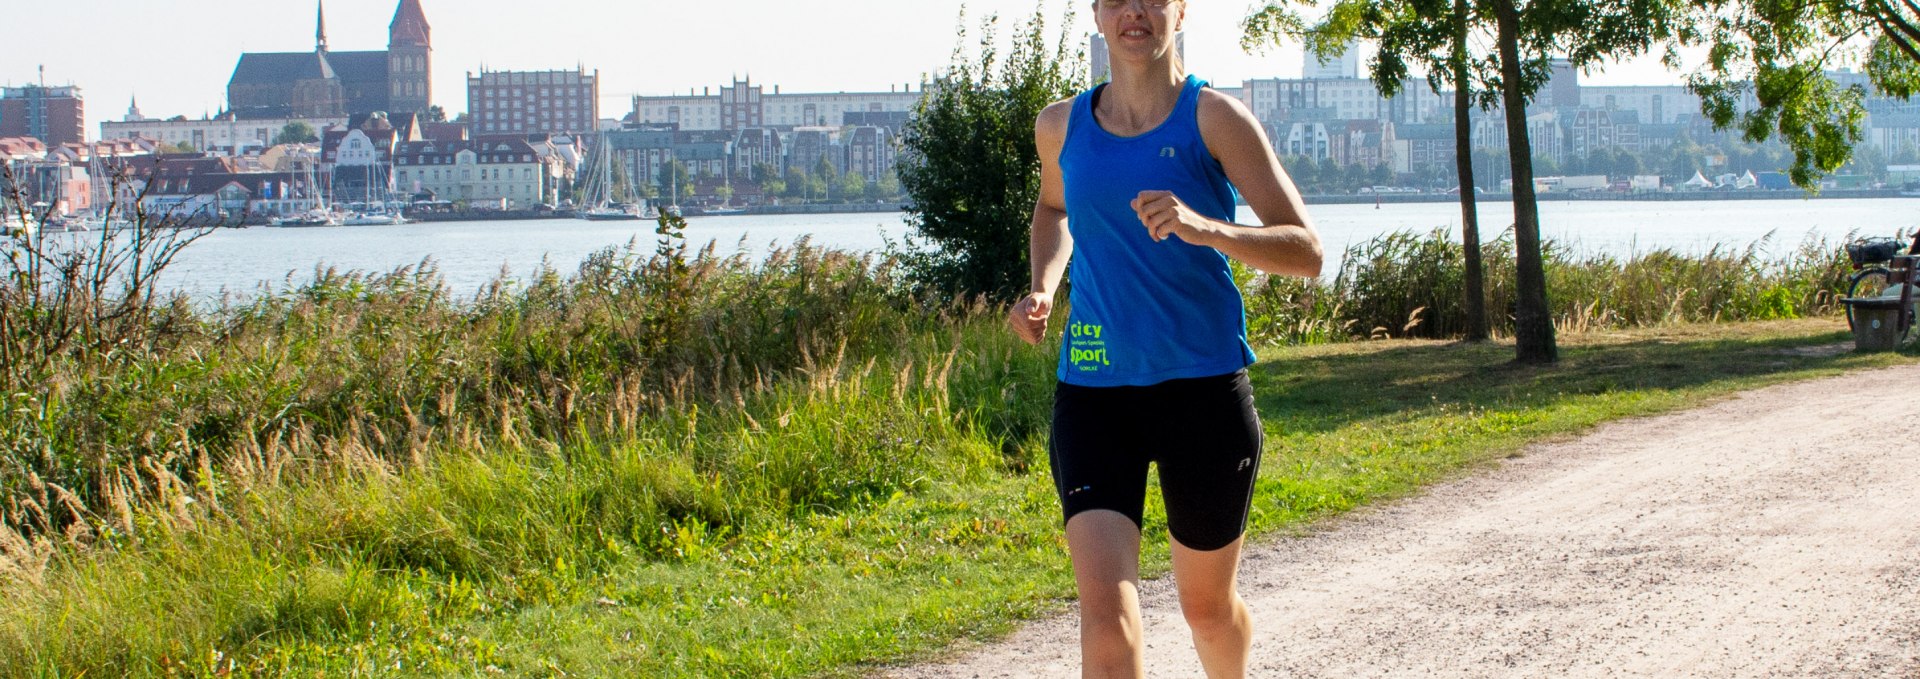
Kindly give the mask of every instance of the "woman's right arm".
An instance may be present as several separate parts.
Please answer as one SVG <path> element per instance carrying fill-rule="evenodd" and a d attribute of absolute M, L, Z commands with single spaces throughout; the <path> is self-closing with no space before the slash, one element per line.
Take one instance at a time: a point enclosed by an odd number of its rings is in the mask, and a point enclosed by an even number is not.
<path fill-rule="evenodd" d="M 1045 336 L 1047 322 L 1052 312 L 1055 292 L 1066 270 L 1072 249 L 1072 239 L 1068 229 L 1063 184 L 1059 161 L 1071 112 L 1072 99 L 1051 104 L 1039 114 L 1035 126 L 1035 141 L 1041 165 L 1040 192 L 1033 211 L 1030 241 L 1031 275 L 1030 292 L 1017 302 L 1009 314 L 1009 322 L 1016 334 L 1031 344 L 1039 344 Z"/>

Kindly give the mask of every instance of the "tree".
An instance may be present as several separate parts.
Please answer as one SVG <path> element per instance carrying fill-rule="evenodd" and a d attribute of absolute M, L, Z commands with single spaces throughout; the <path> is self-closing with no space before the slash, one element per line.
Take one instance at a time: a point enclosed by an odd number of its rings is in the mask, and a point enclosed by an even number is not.
<path fill-rule="evenodd" d="M 778 179 L 780 175 L 779 169 L 771 163 L 762 161 L 754 163 L 751 168 L 750 173 L 749 180 L 764 182 L 773 179 Z M 769 193 L 779 193 L 776 191 L 769 191 Z"/>
<path fill-rule="evenodd" d="M 678 198 L 692 195 L 693 185 L 688 168 L 683 162 L 675 159 L 661 165 L 656 177 L 656 184 L 658 195 L 668 197 L 677 204 Z M 681 195 L 675 196 L 676 190 Z"/>
<path fill-rule="evenodd" d="M 810 186 L 806 173 L 796 166 L 788 166 L 784 180 L 786 187 L 785 195 L 794 198 L 804 198 L 809 194 Z"/>
<path fill-rule="evenodd" d="M 1524 69 L 1519 57 L 1520 14 L 1514 0 L 1492 0 L 1497 20 L 1500 71 L 1502 84 L 1498 90 L 1504 98 L 1509 154 L 1512 171 L 1517 273 L 1516 288 L 1515 332 L 1517 360 L 1522 363 L 1552 363 L 1557 361 L 1557 349 L 1545 283 L 1544 264 L 1540 249 L 1537 205 L 1531 164 L 1532 154 L 1525 109 L 1532 90 L 1523 87 Z"/>
<path fill-rule="evenodd" d="M 903 132 L 903 157 L 898 179 L 911 199 L 906 216 L 911 232 L 904 245 L 907 274 L 921 287 L 942 293 L 1009 300 L 1029 286 L 1028 241 L 1032 210 L 1038 196 L 1040 159 L 1034 141 L 1033 124 L 1042 108 L 1079 90 L 1086 82 L 1086 54 L 1074 50 L 1080 39 L 1071 29 L 1073 18 L 1070 2 L 1058 40 L 1048 43 L 1044 15 L 1038 10 L 1014 34 L 1010 50 L 1003 56 L 993 45 L 997 17 L 984 21 L 980 55 L 970 59 L 957 47 L 948 72 L 936 81 L 916 107 Z M 963 14 L 960 43 L 967 44 Z"/>
<path fill-rule="evenodd" d="M 1320 22 L 1310 27 L 1295 11 L 1270 2 L 1247 19 L 1245 33 L 1250 44 L 1276 40 L 1281 35 L 1300 35 L 1322 53 L 1356 38 L 1377 40 L 1382 47 L 1373 67 L 1377 88 L 1395 87 L 1409 74 L 1409 58 L 1428 69 L 1430 82 L 1437 88 L 1436 73 L 1450 73 L 1484 105 L 1500 104 L 1507 132 L 1507 165 L 1512 176 L 1516 257 L 1515 359 L 1522 363 L 1552 363 L 1558 359 L 1545 281 L 1525 107 L 1550 76 L 1552 57 L 1562 55 L 1576 68 L 1590 67 L 1612 59 L 1645 53 L 1661 41 L 1691 35 L 1688 0 L 1475 0 L 1457 4 L 1441 0 L 1336 0 Z M 1468 41 L 1461 34 L 1484 34 L 1491 29 L 1494 52 L 1478 57 L 1436 59 L 1435 54 L 1457 55 Z M 1679 58 L 1670 52 L 1669 64 Z"/>
<path fill-rule="evenodd" d="M 842 202 L 851 202 L 863 198 L 867 195 L 869 183 L 864 177 L 858 174 L 850 173 L 841 176 L 838 187 L 839 195 Z"/>
<path fill-rule="evenodd" d="M 286 124 L 279 132 L 273 140 L 273 145 L 310 143 L 318 141 L 317 133 L 311 125 L 303 121 L 294 121 Z"/>
<path fill-rule="evenodd" d="M 840 178 L 838 169 L 835 164 L 823 153 L 810 171 L 809 180 L 812 186 L 818 187 L 821 199 L 831 203 L 832 197 L 831 191 L 837 187 Z"/>
<path fill-rule="evenodd" d="M 1689 87 L 1702 97 L 1704 111 L 1718 128 L 1737 127 L 1748 141 L 1763 142 L 1777 135 L 1791 148 L 1793 160 L 1788 174 L 1797 185 L 1812 188 L 1820 175 L 1837 170 L 1849 160 L 1862 135 L 1865 90 L 1858 86 L 1841 86 L 1829 75 L 1837 66 L 1859 66 L 1882 95 L 1907 99 L 1920 90 L 1920 4 L 1912 0 L 1692 0 L 1697 13 L 1687 30 L 1673 37 L 1675 45 L 1709 44 L 1707 69 L 1689 78 Z M 1750 94 L 1757 105 L 1745 111 L 1742 102 Z"/>
<path fill-rule="evenodd" d="M 1467 341 L 1483 341 L 1490 336 L 1485 307 L 1485 279 L 1477 216 L 1477 197 L 1472 187 L 1476 185 L 1471 136 L 1471 113 L 1475 89 L 1475 63 L 1469 50 L 1474 14 L 1470 13 L 1467 0 L 1452 0 L 1450 9 L 1433 0 L 1428 0 L 1411 5 L 1347 2 L 1337 5 L 1325 23 L 1311 31 L 1297 15 L 1271 2 L 1250 16 L 1244 24 L 1243 48 L 1276 41 L 1286 35 L 1305 35 L 1317 53 L 1324 55 L 1361 37 L 1378 40 L 1381 50 L 1371 75 L 1384 98 L 1392 98 L 1409 78 L 1409 59 L 1426 70 L 1429 87 L 1438 94 L 1447 82 L 1454 87 L 1455 167 L 1461 209 L 1464 268 L 1463 295 Z"/>
<path fill-rule="evenodd" d="M 447 121 L 445 109 L 439 105 L 430 105 L 426 112 L 426 121 L 438 123 Z"/>

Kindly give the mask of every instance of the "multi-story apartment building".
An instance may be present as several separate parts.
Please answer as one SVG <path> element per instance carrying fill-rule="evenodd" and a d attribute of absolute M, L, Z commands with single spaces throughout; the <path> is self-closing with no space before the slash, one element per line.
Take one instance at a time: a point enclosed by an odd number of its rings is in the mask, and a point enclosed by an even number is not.
<path fill-rule="evenodd" d="M 1371 79 L 1265 79 L 1245 81 L 1237 94 L 1260 121 L 1274 123 L 1308 120 L 1385 120 L 1401 124 L 1423 124 L 1450 101 L 1433 91 L 1424 80 L 1410 78 L 1392 100 L 1382 99 Z"/>
<path fill-rule="evenodd" d="M 757 182 L 768 178 L 755 175 L 757 168 L 764 164 L 773 167 L 776 174 L 784 171 L 784 147 L 779 134 L 771 128 L 757 127 L 740 130 L 736 136 L 732 148 L 732 176 L 751 182 Z"/>
<path fill-rule="evenodd" d="M 598 128 L 599 72 L 590 73 L 582 67 L 572 71 L 482 71 L 478 76 L 468 75 L 468 108 L 472 135 L 476 136 L 527 134 L 573 134 L 593 132 Z"/>
<path fill-rule="evenodd" d="M 787 128 L 824 126 L 839 127 L 849 124 L 848 115 L 858 113 L 908 113 L 924 97 L 924 87 L 917 91 L 909 87 L 896 87 L 887 92 L 859 92 L 782 94 L 778 85 L 770 94 L 748 80 L 738 80 L 715 96 L 709 88 L 698 94 L 659 96 L 635 96 L 632 122 L 639 126 L 673 126 L 686 131 L 721 130 L 733 131 L 760 126 Z"/>
<path fill-rule="evenodd" d="M 1669 124 L 1677 122 L 1682 116 L 1697 115 L 1701 112 L 1701 99 L 1681 85 L 1665 86 L 1590 86 L 1580 88 L 1580 106 L 1597 109 L 1622 109 L 1638 111 L 1643 122 L 1650 124 Z"/>
<path fill-rule="evenodd" d="M 862 126 L 849 129 L 843 135 L 843 145 L 847 159 L 841 166 L 847 174 L 858 175 L 870 183 L 879 182 L 882 178 L 893 174 L 897 158 L 896 142 L 886 128 L 874 126 Z"/>
<path fill-rule="evenodd" d="M 1330 134 L 1326 123 L 1318 122 L 1296 122 L 1276 126 L 1269 132 L 1270 140 L 1275 146 L 1276 154 L 1283 156 L 1301 156 L 1310 157 L 1316 160 L 1325 160 L 1330 158 L 1331 150 Z"/>
<path fill-rule="evenodd" d="M 837 139 L 840 129 L 835 127 L 796 128 L 791 135 L 787 164 L 788 168 L 796 168 L 803 172 L 811 173 L 819 164 L 823 158 L 834 165 L 837 170 L 843 166 L 843 159 L 837 157 Z"/>
<path fill-rule="evenodd" d="M 474 140 L 453 142 L 419 141 L 399 143 L 395 151 L 394 179 L 401 190 L 410 194 L 431 193 L 440 200 L 504 205 L 509 209 L 554 201 L 557 183 L 542 155 L 524 139 L 509 137 L 482 137 Z"/>
<path fill-rule="evenodd" d="M 72 86 L 50 87 L 39 85 L 0 88 L 0 137 L 32 137 L 53 146 L 70 143 L 82 143 L 86 142 L 84 115 L 84 103 L 80 88 Z"/>
<path fill-rule="evenodd" d="M 1425 168 L 1455 168 L 1457 143 L 1455 127 L 1451 124 L 1395 125 L 1395 148 L 1393 169 L 1399 173 L 1410 173 Z"/>
<path fill-rule="evenodd" d="M 191 120 L 182 116 L 167 120 L 144 119 L 102 122 L 101 139 L 151 139 L 173 145 L 189 144 L 194 150 L 231 155 L 238 155 L 270 146 L 274 138 L 290 123 L 304 123 L 322 135 L 330 129 L 346 126 L 348 117 L 242 119 L 231 114 Z"/>
<path fill-rule="evenodd" d="M 1561 133 L 1561 116 L 1559 111 L 1530 112 L 1527 119 L 1528 138 L 1532 153 L 1535 157 L 1565 158 L 1565 135 Z M 1505 117 L 1499 109 L 1484 116 L 1474 117 L 1471 126 L 1471 135 L 1474 150 L 1494 150 L 1505 151 L 1509 145 Z"/>
<path fill-rule="evenodd" d="M 1622 150 L 1637 152 L 1642 150 L 1640 125 L 1638 112 L 1633 110 L 1582 108 L 1572 111 L 1572 115 L 1561 117 L 1565 125 L 1565 151 L 1573 158 L 1585 158 L 1597 151 L 1612 152 Z"/>
<path fill-rule="evenodd" d="M 645 129 L 601 133 L 601 139 L 610 144 L 614 162 L 622 166 L 633 183 L 657 187 L 668 163 L 677 161 L 687 168 L 690 181 L 708 180 L 729 183 L 735 175 L 728 164 L 733 145 L 727 133 L 719 131 L 679 131 L 668 129 Z M 685 190 L 679 186 L 666 186 L 662 190 Z"/>

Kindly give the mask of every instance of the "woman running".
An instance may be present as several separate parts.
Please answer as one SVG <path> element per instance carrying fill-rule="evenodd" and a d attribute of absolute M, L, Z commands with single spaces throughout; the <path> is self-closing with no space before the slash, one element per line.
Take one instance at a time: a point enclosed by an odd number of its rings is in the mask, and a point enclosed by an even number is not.
<path fill-rule="evenodd" d="M 1243 105 L 1186 73 L 1175 48 L 1186 0 L 1094 0 L 1096 21 L 1110 48 L 1111 82 L 1045 108 L 1035 125 L 1042 164 L 1042 189 L 1032 217 L 1032 289 L 1011 310 L 1008 321 L 1023 340 L 1037 344 L 1044 336 L 1059 282 L 1072 259 L 1070 309 L 1061 350 L 1051 438 L 1051 463 L 1079 593 L 1084 677 L 1144 677 L 1141 620 L 1137 594 L 1140 530 L 1149 464 L 1157 464 L 1172 542 L 1172 564 L 1181 606 L 1206 673 L 1215 678 L 1244 676 L 1252 635 L 1249 613 L 1234 587 L 1243 536 L 1264 436 L 1245 369 L 1255 359 L 1246 339 L 1243 301 L 1230 273 L 1228 256 L 1272 274 L 1318 276 L 1323 253 L 1300 196 L 1273 153 L 1260 125 Z M 1236 188 L 1263 226 L 1233 224 Z"/>

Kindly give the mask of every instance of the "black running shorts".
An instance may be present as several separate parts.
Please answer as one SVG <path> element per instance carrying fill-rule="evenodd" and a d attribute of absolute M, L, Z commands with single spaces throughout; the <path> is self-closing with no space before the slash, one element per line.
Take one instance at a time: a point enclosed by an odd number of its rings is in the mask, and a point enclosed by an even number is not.
<path fill-rule="evenodd" d="M 1261 456 L 1263 432 L 1245 370 L 1226 375 L 1168 381 L 1145 387 L 1088 387 L 1059 383 L 1056 388 L 1050 456 L 1053 479 L 1063 507 L 1063 522 L 1086 510 L 1103 509 L 1119 512 L 1141 525 L 1149 464 L 1157 464 L 1171 537 L 1190 549 L 1209 551 L 1227 546 L 1243 534 Z"/>

